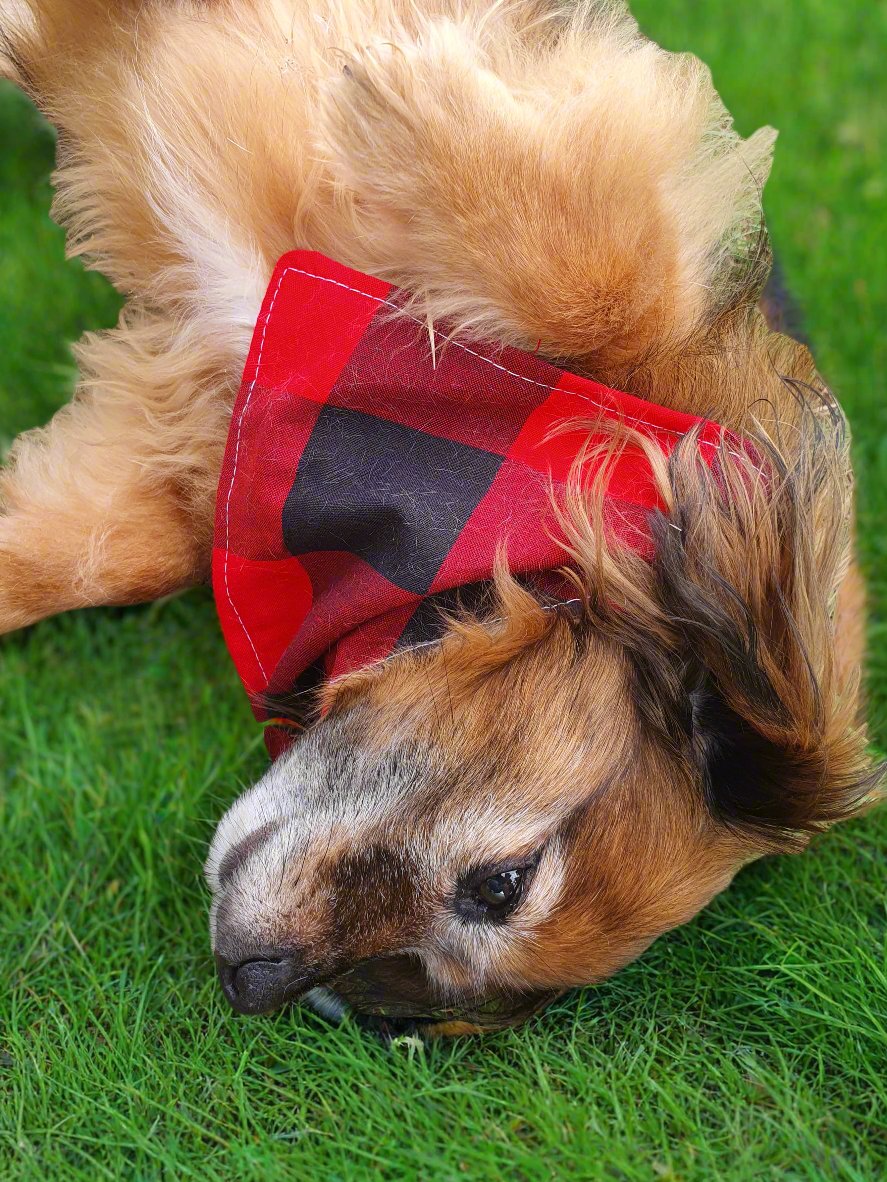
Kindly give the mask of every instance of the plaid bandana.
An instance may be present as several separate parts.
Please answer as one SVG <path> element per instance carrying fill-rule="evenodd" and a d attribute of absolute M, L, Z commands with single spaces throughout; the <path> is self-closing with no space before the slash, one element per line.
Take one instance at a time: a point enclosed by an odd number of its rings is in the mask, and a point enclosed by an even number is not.
<path fill-rule="evenodd" d="M 309 693 L 311 687 L 438 637 L 444 607 L 489 585 L 497 552 L 504 549 L 510 569 L 541 587 L 566 559 L 550 498 L 563 494 L 571 468 L 590 439 L 589 422 L 608 418 L 629 425 L 657 442 L 664 453 L 701 420 L 644 401 L 566 372 L 525 351 L 445 337 L 409 315 L 402 292 L 317 254 L 295 251 L 279 260 L 261 310 L 233 414 L 218 493 L 213 564 L 214 593 L 227 645 L 259 719 L 274 718 L 274 703 Z M 647 461 L 637 448 L 626 448 L 612 467 L 606 489 L 606 517 L 611 536 L 649 557 L 648 516 L 658 501 Z M 700 444 L 711 458 L 722 436 L 716 424 L 701 422 Z M 266 736 L 273 756 L 287 744 L 271 727 Z"/>

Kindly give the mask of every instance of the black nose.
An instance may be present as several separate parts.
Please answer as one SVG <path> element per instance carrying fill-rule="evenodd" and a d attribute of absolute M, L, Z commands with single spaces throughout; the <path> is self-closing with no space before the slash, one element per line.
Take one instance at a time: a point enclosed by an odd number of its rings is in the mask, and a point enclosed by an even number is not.
<path fill-rule="evenodd" d="M 224 995 L 234 1009 L 242 1014 L 258 1014 L 272 1011 L 310 988 L 310 977 L 301 959 L 291 956 L 246 959 L 238 963 L 230 963 L 217 956 L 218 973 Z"/>

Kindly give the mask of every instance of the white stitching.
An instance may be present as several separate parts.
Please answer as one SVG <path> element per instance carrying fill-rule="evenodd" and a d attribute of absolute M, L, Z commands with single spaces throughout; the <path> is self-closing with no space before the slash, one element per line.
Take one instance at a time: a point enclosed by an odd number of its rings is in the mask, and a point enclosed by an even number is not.
<path fill-rule="evenodd" d="M 284 273 L 293 271 L 313 279 L 331 284 L 374 301 L 391 307 L 421 327 L 428 327 L 425 323 L 407 313 L 393 301 L 381 298 L 328 277 L 315 274 L 296 267 L 287 267 Z M 517 373 L 466 346 L 454 338 L 447 338 L 433 330 L 435 336 L 465 351 L 483 362 L 496 368 L 517 379 L 538 386 L 553 393 L 558 387 L 546 384 Z M 682 439 L 685 433 L 640 419 L 631 419 L 630 426 L 646 426 L 655 431 L 661 431 Z M 590 397 L 574 391 L 564 391 L 589 402 L 599 410 L 611 413 L 618 412 L 618 408 L 599 403 Z M 721 444 L 700 438 L 698 443 L 717 449 Z"/>
<path fill-rule="evenodd" d="M 259 376 L 266 338 L 268 324 L 284 278 L 291 268 L 286 268 L 280 276 L 265 318 L 253 379 L 251 383 L 238 419 L 232 474 L 226 501 L 225 514 L 226 541 L 223 574 L 226 597 L 250 645 L 263 678 L 267 682 L 268 676 L 249 631 L 235 604 L 231 595 L 228 578 L 228 568 L 230 549 L 230 504 L 236 478 L 243 421 Z"/>
<path fill-rule="evenodd" d="M 268 325 L 284 279 L 290 273 L 297 273 L 309 278 L 334 285 L 373 301 L 378 304 L 386 304 L 422 327 L 422 322 L 407 313 L 393 301 L 381 298 L 328 277 L 316 274 L 297 267 L 287 266 L 281 273 L 265 317 L 254 375 L 238 419 L 232 474 L 226 501 L 225 514 L 226 541 L 223 579 L 227 599 L 249 643 L 263 677 L 267 682 L 268 676 L 249 631 L 232 598 L 228 578 L 228 565 L 230 549 L 230 504 L 237 472 L 243 421 L 255 388 L 259 378 Z M 553 393 L 557 388 L 517 373 L 483 355 L 454 339 L 441 337 L 469 354 L 517 379 L 538 386 Z M 644 426 L 682 438 L 681 432 L 635 418 L 631 424 Z M 569 391 L 604 412 L 612 412 L 615 408 L 606 406 L 585 395 Z M 717 448 L 719 444 L 700 438 L 698 442 L 707 446 Z M 436 337 L 442 335 L 433 330 Z"/>

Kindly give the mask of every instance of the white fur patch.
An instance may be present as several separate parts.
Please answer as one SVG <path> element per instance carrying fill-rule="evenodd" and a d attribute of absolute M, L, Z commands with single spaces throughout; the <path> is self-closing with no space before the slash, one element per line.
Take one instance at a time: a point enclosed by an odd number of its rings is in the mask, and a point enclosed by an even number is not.
<path fill-rule="evenodd" d="M 157 124 L 146 95 L 139 90 L 140 121 L 148 143 L 154 184 L 146 190 L 146 198 L 156 216 L 187 261 L 182 266 L 184 287 L 191 292 L 192 314 L 200 323 L 203 335 L 214 341 L 223 352 L 245 360 L 268 282 L 268 267 L 244 226 L 233 227 L 222 211 L 202 189 L 186 158 L 179 158 L 172 139 Z"/>

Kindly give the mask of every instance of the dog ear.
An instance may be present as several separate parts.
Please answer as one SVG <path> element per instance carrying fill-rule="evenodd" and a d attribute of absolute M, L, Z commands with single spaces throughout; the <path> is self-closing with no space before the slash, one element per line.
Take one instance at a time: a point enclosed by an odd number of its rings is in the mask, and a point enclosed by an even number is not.
<path fill-rule="evenodd" d="M 805 836 L 853 814 L 867 790 L 867 775 L 858 771 L 858 751 L 842 752 L 835 742 L 822 741 L 808 746 L 786 732 L 773 737 L 729 704 L 715 683 L 711 680 L 691 692 L 692 747 L 708 809 L 729 826 L 763 839 L 765 845 L 783 849 L 805 844 Z"/>
<path fill-rule="evenodd" d="M 858 718 L 858 671 L 843 679 L 837 667 L 834 620 L 835 597 L 849 560 L 851 528 L 850 480 L 843 429 L 823 428 L 809 409 L 796 431 L 802 442 L 790 466 L 772 441 L 762 436 L 751 449 L 724 443 L 711 467 L 700 459 L 695 441 L 681 443 L 670 461 L 671 506 L 654 524 L 656 551 L 654 571 L 659 601 L 672 630 L 685 698 L 678 711 L 709 810 L 724 823 L 761 841 L 765 847 L 786 849 L 805 844 L 807 836 L 857 812 L 872 792 L 880 775 L 867 758 L 865 734 Z"/>

